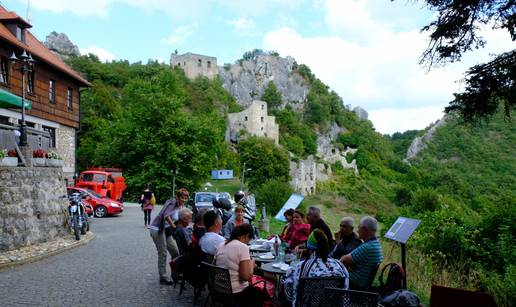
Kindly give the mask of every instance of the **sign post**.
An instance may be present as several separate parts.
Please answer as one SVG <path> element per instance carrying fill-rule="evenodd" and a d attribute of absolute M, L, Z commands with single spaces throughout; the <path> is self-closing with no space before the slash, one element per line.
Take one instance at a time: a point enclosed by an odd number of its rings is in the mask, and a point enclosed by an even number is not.
<path fill-rule="evenodd" d="M 416 229 L 419 225 L 421 221 L 419 220 L 403 217 L 399 217 L 395 222 L 390 228 L 387 232 L 384 237 L 400 243 L 401 245 L 401 257 L 402 267 L 404 271 L 403 283 L 402 285 L 403 289 L 407 289 L 407 284 L 406 253 L 406 243 Z"/>

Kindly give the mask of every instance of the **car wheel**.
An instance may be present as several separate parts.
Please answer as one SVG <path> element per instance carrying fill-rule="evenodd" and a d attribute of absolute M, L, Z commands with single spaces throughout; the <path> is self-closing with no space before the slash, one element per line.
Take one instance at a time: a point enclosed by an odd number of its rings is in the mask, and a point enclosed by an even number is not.
<path fill-rule="evenodd" d="M 107 215 L 107 208 L 104 206 L 100 205 L 95 208 L 95 216 L 99 218 L 104 217 Z"/>

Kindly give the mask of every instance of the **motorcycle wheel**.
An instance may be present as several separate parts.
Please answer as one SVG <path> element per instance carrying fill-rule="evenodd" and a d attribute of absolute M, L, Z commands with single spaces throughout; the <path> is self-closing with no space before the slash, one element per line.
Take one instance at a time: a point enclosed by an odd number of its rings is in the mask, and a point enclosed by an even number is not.
<path fill-rule="evenodd" d="M 79 219 L 78 215 L 74 215 L 74 220 L 73 222 L 75 238 L 76 240 L 80 240 L 80 234 L 79 223 Z"/>
<path fill-rule="evenodd" d="M 81 228 L 81 234 L 84 235 L 86 234 L 88 226 L 88 223 L 85 221 L 84 221 Z"/>

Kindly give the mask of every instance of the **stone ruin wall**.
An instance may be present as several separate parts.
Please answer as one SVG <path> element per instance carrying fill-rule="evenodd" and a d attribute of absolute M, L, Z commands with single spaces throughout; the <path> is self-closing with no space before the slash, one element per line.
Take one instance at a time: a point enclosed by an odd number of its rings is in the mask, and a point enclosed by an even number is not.
<path fill-rule="evenodd" d="M 177 67 L 182 68 L 188 78 L 193 79 L 199 76 L 204 76 L 210 79 L 216 78 L 218 74 L 217 58 L 208 56 L 190 53 L 187 53 L 180 55 L 173 53 L 170 59 L 170 65 L 173 67 Z"/>
<path fill-rule="evenodd" d="M 255 100 L 251 104 L 246 110 L 236 113 L 232 113 L 228 114 L 227 124 L 226 141 L 237 142 L 244 137 L 241 132 L 244 131 L 248 134 L 271 139 L 277 144 L 279 144 L 279 126 L 275 121 L 275 117 L 267 115 L 267 102 Z"/>
<path fill-rule="evenodd" d="M 64 236 L 68 233 L 67 224 L 67 200 L 59 197 L 66 194 L 63 174 L 62 170 L 57 168 L 37 167 L 0 167 L 0 251 L 12 250 L 19 247 L 47 241 Z"/>

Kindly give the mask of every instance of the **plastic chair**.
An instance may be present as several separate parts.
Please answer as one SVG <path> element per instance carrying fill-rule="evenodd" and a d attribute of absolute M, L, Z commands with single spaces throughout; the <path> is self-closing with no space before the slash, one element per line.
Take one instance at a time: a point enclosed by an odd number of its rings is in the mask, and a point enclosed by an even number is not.
<path fill-rule="evenodd" d="M 301 307 L 319 307 L 324 297 L 324 289 L 329 287 L 332 288 L 344 288 L 345 277 L 301 277 L 297 289 L 296 306 Z"/>
<path fill-rule="evenodd" d="M 336 288 L 324 288 L 323 300 L 319 306 L 352 307 L 374 307 L 378 306 L 379 294 L 375 293 L 362 291 L 348 290 Z"/>

